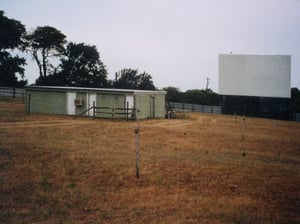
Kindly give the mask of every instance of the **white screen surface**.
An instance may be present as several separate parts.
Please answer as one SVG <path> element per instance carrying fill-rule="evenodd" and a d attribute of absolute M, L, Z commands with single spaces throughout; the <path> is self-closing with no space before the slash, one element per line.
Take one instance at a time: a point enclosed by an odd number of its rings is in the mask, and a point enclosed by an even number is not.
<path fill-rule="evenodd" d="M 219 94 L 224 95 L 252 96 L 269 97 L 275 97 L 290 98 L 290 87 L 291 89 L 290 72 L 291 56 L 287 55 L 243 55 L 221 54 L 219 57 Z"/>

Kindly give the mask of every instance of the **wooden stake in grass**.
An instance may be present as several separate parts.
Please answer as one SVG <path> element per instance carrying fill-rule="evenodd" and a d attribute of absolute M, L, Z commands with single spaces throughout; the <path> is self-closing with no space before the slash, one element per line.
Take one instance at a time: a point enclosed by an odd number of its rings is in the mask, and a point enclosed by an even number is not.
<path fill-rule="evenodd" d="M 139 167 L 139 118 L 138 114 L 139 110 L 136 110 L 137 128 L 136 126 L 134 133 L 135 131 L 135 138 L 136 154 L 136 177 L 138 180 L 140 176 Z"/>
<path fill-rule="evenodd" d="M 136 128 L 134 132 L 135 132 L 135 137 L 136 153 L 136 176 L 138 180 L 139 178 L 139 128 Z"/>
<path fill-rule="evenodd" d="M 246 118 L 247 117 L 243 116 L 242 123 L 242 140 L 246 139 L 245 138 L 245 126 Z"/>

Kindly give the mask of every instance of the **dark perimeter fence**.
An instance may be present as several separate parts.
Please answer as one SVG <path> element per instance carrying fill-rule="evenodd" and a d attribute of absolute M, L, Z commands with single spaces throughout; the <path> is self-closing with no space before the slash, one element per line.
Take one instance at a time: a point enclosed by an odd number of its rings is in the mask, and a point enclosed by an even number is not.
<path fill-rule="evenodd" d="M 0 97 L 7 98 L 22 98 L 24 102 L 25 98 L 25 89 L 23 88 L 4 87 L 0 87 Z"/>
<path fill-rule="evenodd" d="M 202 105 L 196 104 L 181 103 L 175 102 L 166 102 L 166 105 L 167 111 L 180 112 L 197 112 L 206 113 L 217 114 L 221 114 L 221 106 Z"/>
<path fill-rule="evenodd" d="M 293 121 L 295 121 L 300 122 L 300 113 L 293 113 L 292 116 Z"/>

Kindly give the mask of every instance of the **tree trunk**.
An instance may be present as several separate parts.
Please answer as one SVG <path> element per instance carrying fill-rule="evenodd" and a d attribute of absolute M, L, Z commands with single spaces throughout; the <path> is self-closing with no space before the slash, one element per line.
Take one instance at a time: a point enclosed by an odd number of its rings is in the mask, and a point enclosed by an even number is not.
<path fill-rule="evenodd" d="M 43 77 L 42 68 L 41 62 L 39 60 L 38 55 L 36 50 L 33 51 L 33 56 L 38 66 L 39 70 L 39 74 L 40 78 Z"/>
<path fill-rule="evenodd" d="M 42 55 L 43 65 L 42 63 L 43 69 L 43 75 L 45 79 L 47 75 L 47 66 L 46 55 L 46 51 L 44 48 L 42 51 Z"/>

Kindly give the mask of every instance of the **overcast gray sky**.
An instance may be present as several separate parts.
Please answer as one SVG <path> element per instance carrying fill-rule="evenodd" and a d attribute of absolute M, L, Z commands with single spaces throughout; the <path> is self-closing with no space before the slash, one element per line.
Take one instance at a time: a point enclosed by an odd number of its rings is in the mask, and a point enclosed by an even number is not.
<path fill-rule="evenodd" d="M 29 31 L 34 29 L 38 26 L 50 25 L 58 29 L 67 36 L 67 40 L 78 43 L 82 42 L 97 46 L 101 59 L 106 66 L 109 73 L 108 79 L 113 79 L 114 73 L 124 68 L 130 68 L 137 69 L 141 72 L 146 71 L 153 77 L 154 84 L 160 88 L 168 86 L 177 87 L 181 90 L 206 88 L 206 77 L 210 78 L 209 87 L 218 93 L 218 54 L 224 54 L 232 52 L 234 54 L 272 54 L 291 55 L 292 60 L 291 69 L 291 86 L 300 88 L 300 0 L 0 0 L 0 9 L 4 10 L 6 16 L 21 21 Z M 25 75 L 31 84 L 38 77 L 37 66 L 29 59 Z"/>

